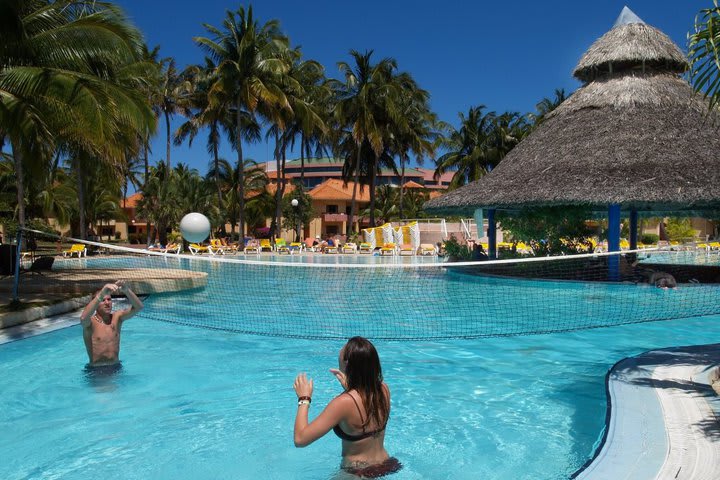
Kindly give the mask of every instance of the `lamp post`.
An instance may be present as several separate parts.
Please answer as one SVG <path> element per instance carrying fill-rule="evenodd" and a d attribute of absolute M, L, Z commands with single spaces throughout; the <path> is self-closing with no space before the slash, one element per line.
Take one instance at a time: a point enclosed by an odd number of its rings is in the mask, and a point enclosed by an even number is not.
<path fill-rule="evenodd" d="M 298 199 L 291 199 L 291 204 L 296 210 L 297 223 L 296 230 L 296 241 L 298 242 L 302 241 L 300 240 L 301 218 L 300 213 L 299 203 Z"/>

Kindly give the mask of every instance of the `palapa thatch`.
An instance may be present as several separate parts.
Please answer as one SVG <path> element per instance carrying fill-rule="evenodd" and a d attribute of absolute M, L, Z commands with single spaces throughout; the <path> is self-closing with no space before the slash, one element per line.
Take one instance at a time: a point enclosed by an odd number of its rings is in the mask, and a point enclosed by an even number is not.
<path fill-rule="evenodd" d="M 481 179 L 427 203 L 425 208 L 433 212 L 451 214 L 471 214 L 477 207 L 510 210 L 533 206 L 586 205 L 605 212 L 609 204 L 620 204 L 623 210 L 636 210 L 648 212 L 680 212 L 720 210 L 720 117 L 709 113 L 707 104 L 680 75 L 686 68 L 685 58 L 669 38 L 653 27 L 637 22 L 619 24 L 597 41 L 582 58 L 575 71 L 576 77 L 588 81 L 546 118 L 541 125 L 506 156 L 496 169 Z"/>

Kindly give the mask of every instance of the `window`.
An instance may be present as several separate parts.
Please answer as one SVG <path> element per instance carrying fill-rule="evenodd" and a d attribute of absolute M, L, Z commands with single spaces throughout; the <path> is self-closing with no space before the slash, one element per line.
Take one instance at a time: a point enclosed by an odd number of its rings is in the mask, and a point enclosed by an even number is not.
<path fill-rule="evenodd" d="M 327 205 L 327 208 L 326 213 L 334 214 L 338 213 L 338 205 Z"/>

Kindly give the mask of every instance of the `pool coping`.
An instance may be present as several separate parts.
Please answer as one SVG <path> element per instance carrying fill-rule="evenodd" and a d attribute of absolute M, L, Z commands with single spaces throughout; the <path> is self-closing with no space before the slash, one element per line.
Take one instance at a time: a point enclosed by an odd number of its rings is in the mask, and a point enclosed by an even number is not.
<path fill-rule="evenodd" d="M 720 478 L 720 447 L 716 446 L 720 435 L 720 398 L 717 393 L 720 361 L 720 343 L 652 350 L 617 362 L 606 375 L 607 411 L 603 436 L 592 458 L 570 477 L 579 479 L 706 478 Z"/>
<path fill-rule="evenodd" d="M 0 345 L 51 332 L 76 325 L 80 323 L 80 316 L 81 310 L 84 305 L 80 305 L 80 308 L 75 308 L 59 312 L 55 315 L 38 319 L 31 320 L 12 326 L 0 329 Z"/>

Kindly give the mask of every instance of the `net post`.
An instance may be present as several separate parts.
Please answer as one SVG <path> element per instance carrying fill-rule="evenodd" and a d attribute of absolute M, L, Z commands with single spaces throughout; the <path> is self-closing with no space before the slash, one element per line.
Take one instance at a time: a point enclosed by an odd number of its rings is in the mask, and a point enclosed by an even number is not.
<path fill-rule="evenodd" d="M 630 239 L 629 237 L 630 245 L 630 250 L 637 250 L 638 236 L 638 214 L 637 210 L 631 210 L 629 220 L 630 226 L 629 224 Z"/>
<path fill-rule="evenodd" d="M 14 273 L 13 292 L 13 303 L 15 304 L 19 302 L 19 283 L 20 265 L 21 253 L 22 233 L 22 229 L 18 227 L 16 242 Z"/>
<path fill-rule="evenodd" d="M 620 218 L 621 208 L 619 204 L 610 204 L 608 211 L 608 248 L 609 252 L 620 252 Z M 618 281 L 620 277 L 619 272 L 619 255 L 612 255 L 608 257 L 608 279 L 611 281 Z"/>
<path fill-rule="evenodd" d="M 488 229 L 488 255 L 490 259 L 497 259 L 497 231 L 495 219 L 495 209 L 487 209 Z"/>

